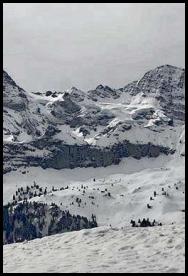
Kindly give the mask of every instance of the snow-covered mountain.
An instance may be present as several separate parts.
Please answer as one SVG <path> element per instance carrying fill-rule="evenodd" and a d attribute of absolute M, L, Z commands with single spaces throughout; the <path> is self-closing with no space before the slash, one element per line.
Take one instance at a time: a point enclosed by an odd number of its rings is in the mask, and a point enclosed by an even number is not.
<path fill-rule="evenodd" d="M 107 86 L 99 85 L 93 90 L 85 92 L 73 87 L 69 91 L 57 92 L 48 91 L 44 93 L 29 93 L 19 87 L 5 71 L 3 75 L 4 123 L 3 127 L 4 143 L 4 173 L 23 166 L 40 166 L 44 168 L 54 168 L 59 169 L 63 168 L 86 167 L 90 166 L 95 167 L 106 166 L 119 163 L 122 157 L 127 157 L 131 156 L 139 159 L 145 156 L 155 157 L 161 154 L 170 154 L 175 153 L 179 139 L 183 132 L 184 118 L 184 80 L 185 70 L 167 65 L 163 65 L 147 73 L 139 80 L 119 89 L 113 89 Z"/>
<path fill-rule="evenodd" d="M 61 211 L 69 211 L 75 218 L 79 217 L 91 219 L 93 213 L 96 217 L 98 228 L 47 237 L 24 243 L 4 246 L 4 272 L 109 272 L 184 272 L 184 264 L 185 175 L 185 89 L 184 84 L 185 70 L 165 64 L 148 72 L 139 80 L 118 89 L 99 84 L 94 90 L 82 91 L 74 87 L 67 91 L 28 92 L 18 86 L 5 71 L 3 75 L 3 99 L 4 177 L 4 206 L 9 202 L 16 204 L 26 199 L 30 202 L 50 205 L 55 203 Z M 144 218 L 162 223 L 162 227 L 144 228 L 130 226 L 131 219 L 137 221 Z M 51 222 L 48 216 L 42 225 L 41 236 L 48 235 L 48 227 Z M 40 225 L 42 218 L 34 215 L 36 226 Z M 23 226 L 16 220 L 16 229 Z M 46 207 L 49 216 L 52 207 Z M 80 255 L 84 260 L 80 266 Z"/>

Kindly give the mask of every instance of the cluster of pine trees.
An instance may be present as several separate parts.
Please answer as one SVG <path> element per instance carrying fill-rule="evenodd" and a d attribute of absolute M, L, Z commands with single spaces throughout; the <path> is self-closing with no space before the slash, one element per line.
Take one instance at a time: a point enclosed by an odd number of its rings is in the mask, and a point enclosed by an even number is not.
<path fill-rule="evenodd" d="M 39 187 L 39 186 L 34 180 L 34 185 L 30 186 L 31 187 L 27 186 L 25 188 L 21 187 L 16 190 L 15 194 L 13 194 L 12 201 L 15 206 L 18 202 L 25 200 L 24 201 L 32 198 L 38 196 L 46 195 L 47 193 L 47 188 Z"/>
<path fill-rule="evenodd" d="M 139 218 L 137 224 L 134 220 L 130 220 L 132 221 L 130 222 L 133 228 L 134 227 L 147 227 L 158 226 L 162 226 L 162 223 L 160 223 L 156 221 L 155 220 L 155 219 L 151 222 L 148 217 L 146 220 L 144 217 L 142 220 L 140 219 Z"/>
<path fill-rule="evenodd" d="M 15 206 L 14 204 L 8 204 L 7 206 L 3 206 L 3 242 L 4 244 L 17 242 L 21 242 L 25 240 L 29 240 L 59 233 L 84 229 L 97 227 L 96 217 L 93 214 L 91 220 L 89 220 L 85 217 L 78 215 L 72 215 L 67 211 L 63 211 L 55 204 L 48 205 L 44 203 L 34 202 L 29 202 L 25 201 L 20 203 Z"/>

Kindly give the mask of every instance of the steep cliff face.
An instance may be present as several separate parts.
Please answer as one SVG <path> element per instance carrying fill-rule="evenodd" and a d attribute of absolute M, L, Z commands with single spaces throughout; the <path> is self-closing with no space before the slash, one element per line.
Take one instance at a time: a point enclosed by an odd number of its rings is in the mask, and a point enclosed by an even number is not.
<path fill-rule="evenodd" d="M 130 156 L 138 159 L 146 156 L 155 158 L 161 154 L 171 154 L 179 149 L 178 145 L 182 131 L 185 110 L 184 101 L 184 83 L 185 73 L 183 69 L 165 65 L 148 72 L 138 81 L 133 82 L 120 89 L 114 89 L 107 86 L 99 85 L 93 90 L 85 92 L 73 87 L 70 91 L 38 93 L 28 93 L 18 86 L 7 73 L 3 71 L 3 108 L 4 162 L 4 172 L 15 170 L 21 166 L 39 166 L 58 169 L 90 166 L 95 167 L 106 166 L 119 163 L 121 158 Z"/>
<path fill-rule="evenodd" d="M 51 141 L 44 139 L 34 143 L 17 145 L 13 144 L 9 144 L 9 146 L 5 145 L 5 150 L 6 154 L 4 158 L 4 173 L 11 171 L 11 168 L 15 168 L 33 166 L 40 166 L 45 169 L 46 168 L 52 168 L 57 169 L 83 167 L 104 167 L 108 166 L 112 164 L 119 164 L 119 163 L 123 157 L 132 157 L 137 159 L 141 159 L 143 157 L 157 157 L 161 154 L 173 154 L 175 150 L 165 147 L 157 145 L 154 145 L 150 143 L 146 144 L 134 144 L 127 141 L 122 142 L 114 145 L 110 147 L 106 147 L 102 148 L 88 145 L 68 145 L 64 144 L 60 141 Z M 46 149 L 47 154 L 44 154 L 43 149 Z"/>
<path fill-rule="evenodd" d="M 142 79 L 138 83 L 136 87 L 138 93 L 143 92 L 147 96 L 152 96 L 159 101 L 160 105 L 167 115 L 176 119 L 180 120 L 184 120 L 185 112 L 184 108 L 185 86 L 184 87 L 185 81 L 185 70 L 169 65 L 165 65 L 157 68 L 146 73 Z"/>

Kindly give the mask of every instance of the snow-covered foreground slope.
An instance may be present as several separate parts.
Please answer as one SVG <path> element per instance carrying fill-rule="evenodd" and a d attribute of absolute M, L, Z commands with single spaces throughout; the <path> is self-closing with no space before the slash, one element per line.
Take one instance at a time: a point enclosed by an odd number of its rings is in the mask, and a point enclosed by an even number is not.
<path fill-rule="evenodd" d="M 3 247 L 4 259 L 4 273 L 44 273 L 42 272 L 51 273 L 95 273 L 99 272 L 104 273 L 112 272 L 121 273 L 185 273 L 184 225 L 169 225 L 167 226 L 148 228 L 135 228 L 127 227 L 123 229 L 112 229 L 108 227 L 101 227 L 90 230 L 83 230 L 76 232 L 72 232 L 43 238 L 19 244 L 6 245 Z"/>

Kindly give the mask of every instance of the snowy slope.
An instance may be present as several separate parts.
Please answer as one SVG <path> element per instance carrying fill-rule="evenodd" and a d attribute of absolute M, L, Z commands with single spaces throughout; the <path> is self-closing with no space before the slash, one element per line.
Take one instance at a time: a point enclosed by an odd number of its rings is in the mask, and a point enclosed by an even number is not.
<path fill-rule="evenodd" d="M 4 258 L 3 263 L 3 269 L 4 273 L 44 273 L 42 272 L 51 273 L 118 273 L 185 273 L 184 225 L 175 225 L 150 228 L 133 228 L 127 227 L 123 229 L 111 229 L 107 227 L 102 227 L 90 230 L 82 230 L 78 232 L 74 232 L 51 236 L 19 244 L 5 245 L 3 249 Z"/>
<path fill-rule="evenodd" d="M 57 171 L 52 169 L 44 170 L 40 168 L 30 168 L 27 174 L 23 175 L 21 171 L 11 172 L 13 173 L 4 175 L 4 204 L 12 200 L 12 196 L 18 188 L 33 185 L 34 180 L 42 188 L 48 187 L 49 194 L 39 197 L 35 197 L 31 200 L 50 203 L 54 202 L 64 210 L 68 210 L 73 214 L 79 214 L 84 216 L 91 217 L 92 213 L 96 215 L 99 225 L 129 225 L 131 219 L 147 218 L 160 220 L 164 224 L 175 223 L 184 223 L 184 219 L 185 199 L 184 193 L 185 189 L 184 162 L 184 158 L 176 158 L 169 161 L 169 157 L 164 158 L 160 157 L 157 158 L 148 158 L 141 160 L 136 160 L 132 158 L 125 159 L 117 166 L 110 166 L 106 168 L 91 168 L 69 169 Z M 82 201 L 80 208 L 76 202 L 78 196 Z M 147 203 L 152 204 L 152 209 L 147 209 Z M 60 190 L 61 186 L 66 188 L 67 184 L 69 188 L 65 190 Z M 168 193 L 168 196 L 163 195 L 162 189 Z M 52 192 L 52 185 L 58 190 Z M 157 197 L 153 197 L 154 191 L 157 191 Z M 87 187 L 83 194 L 83 186 Z M 107 196 L 109 191 L 111 196 Z M 150 197 L 154 198 L 151 202 Z"/>

